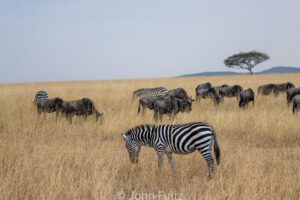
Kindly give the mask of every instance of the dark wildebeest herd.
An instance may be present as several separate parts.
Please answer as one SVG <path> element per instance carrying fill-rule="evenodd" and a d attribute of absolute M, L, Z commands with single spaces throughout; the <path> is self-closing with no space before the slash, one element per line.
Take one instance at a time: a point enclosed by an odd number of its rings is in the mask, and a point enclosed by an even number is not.
<path fill-rule="evenodd" d="M 153 110 L 154 114 L 154 119 L 162 121 L 163 116 L 166 115 L 173 117 L 180 112 L 190 112 L 192 109 L 192 104 L 194 100 L 183 88 L 179 88 L 168 90 L 164 87 L 157 87 L 155 88 L 145 88 L 139 89 L 133 92 L 133 100 L 139 97 L 138 113 L 144 113 L 146 109 Z M 53 98 L 48 98 L 48 95 L 46 91 L 40 91 L 35 94 L 34 103 L 36 106 L 38 114 L 45 113 L 51 113 L 56 112 L 56 117 L 60 114 L 68 119 L 71 124 L 73 115 L 81 116 L 85 119 L 89 116 L 94 115 L 97 121 L 102 121 L 103 113 L 97 111 L 93 102 L 93 101 L 88 98 L 84 98 L 74 101 L 65 101 L 59 97 Z M 238 106 L 244 108 L 248 107 L 248 105 L 251 101 L 254 107 L 255 95 L 253 89 L 249 88 L 244 90 L 240 85 L 234 85 L 230 86 L 226 84 L 218 86 L 213 86 L 210 82 L 200 84 L 195 88 L 196 98 L 196 102 L 200 102 L 203 99 L 211 99 L 216 106 L 223 102 L 225 97 L 228 98 L 235 97 L 238 101 Z M 257 90 L 257 95 L 263 95 L 261 96 L 272 95 L 277 96 L 281 93 L 286 93 L 288 105 L 293 104 L 292 108 L 293 114 L 300 109 L 300 87 L 296 88 L 294 84 L 290 82 L 282 83 L 276 84 L 272 83 L 259 86 Z"/>
<path fill-rule="evenodd" d="M 145 109 L 153 110 L 155 120 L 160 119 L 161 121 L 163 115 L 175 116 L 178 112 L 190 112 L 192 109 L 192 103 L 194 100 L 187 93 L 183 88 L 180 88 L 169 90 L 163 87 L 158 87 L 156 88 L 145 88 L 137 90 L 133 92 L 133 99 L 139 98 L 138 114 L 139 112 L 145 113 Z M 200 84 L 195 88 L 196 98 L 196 102 L 200 102 L 202 98 L 203 99 L 210 99 L 217 105 L 223 102 L 225 98 L 230 98 L 235 97 L 238 101 L 238 106 L 242 108 L 248 108 L 249 103 L 253 102 L 252 103 L 254 107 L 255 95 L 253 89 L 249 88 L 244 90 L 240 85 L 234 85 L 230 86 L 226 84 L 218 86 L 213 86 L 210 82 Z M 257 94 L 262 96 L 271 95 L 277 96 L 281 93 L 286 93 L 287 97 L 287 102 L 289 106 L 293 101 L 293 113 L 300 109 L 300 88 L 295 88 L 295 85 L 289 82 L 286 83 L 282 83 L 276 84 L 273 83 L 264 85 L 258 87 Z"/>
<path fill-rule="evenodd" d="M 36 105 L 38 114 L 45 113 L 51 113 L 56 112 L 56 116 L 57 118 L 60 114 L 68 119 L 71 124 L 72 122 L 72 118 L 74 115 L 79 116 L 83 116 L 84 119 L 91 115 L 95 115 L 97 121 L 98 121 L 100 117 L 100 121 L 102 121 L 103 115 L 102 113 L 98 112 L 92 100 L 85 98 L 79 100 L 73 101 L 65 101 L 62 99 L 58 97 L 54 98 L 48 98 L 48 93 L 45 91 L 40 91 L 36 93 L 33 104 L 34 103 Z"/>

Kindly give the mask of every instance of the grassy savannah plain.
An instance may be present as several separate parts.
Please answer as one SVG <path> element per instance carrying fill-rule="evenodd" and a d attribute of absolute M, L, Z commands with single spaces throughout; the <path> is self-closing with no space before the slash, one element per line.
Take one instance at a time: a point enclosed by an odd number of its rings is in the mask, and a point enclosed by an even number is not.
<path fill-rule="evenodd" d="M 160 173 L 157 167 L 157 157 L 154 150 L 146 147 L 142 148 L 138 165 L 130 164 L 123 140 L 120 134 L 137 125 L 154 122 L 152 112 L 147 111 L 144 116 L 137 115 L 138 101 L 131 102 L 132 91 L 145 87 L 165 86 L 169 89 L 183 87 L 195 99 L 195 85 L 208 81 L 214 85 L 229 84 L 241 84 L 244 89 L 251 87 L 256 92 L 258 86 L 266 83 L 290 81 L 300 87 L 300 74 L 287 74 L 283 75 L 256 75 L 184 78 L 175 78 L 131 80 L 93 81 L 46 83 L 18 84 L 0 84 L 0 199 L 160 199 L 231 199 L 300 199 L 300 114 L 292 115 L 291 107 L 287 107 L 285 95 L 261 97 L 256 97 L 255 106 L 245 110 L 238 108 L 236 99 L 226 99 L 222 105 L 216 107 L 209 99 L 193 104 L 192 112 L 179 114 L 173 121 L 165 117 L 162 124 L 175 124 L 198 121 L 208 122 L 213 125 L 216 131 L 221 151 L 221 164 L 215 168 L 214 178 L 207 182 L 207 164 L 198 152 L 186 155 L 174 155 L 178 174 L 174 177 L 166 157 Z M 75 117 L 72 126 L 63 118 L 55 119 L 55 113 L 39 117 L 32 103 L 35 92 L 42 89 L 48 91 L 50 97 L 60 97 L 66 100 L 75 100 L 84 97 L 91 98 L 99 111 L 104 112 L 104 120 L 101 126 L 92 116 L 86 121 Z"/>

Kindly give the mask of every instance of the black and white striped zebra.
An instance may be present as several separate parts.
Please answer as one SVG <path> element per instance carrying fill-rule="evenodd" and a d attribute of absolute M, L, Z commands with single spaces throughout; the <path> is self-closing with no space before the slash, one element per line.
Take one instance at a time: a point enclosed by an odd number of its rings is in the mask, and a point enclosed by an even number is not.
<path fill-rule="evenodd" d="M 159 168 L 162 166 L 164 153 L 168 158 L 170 165 L 175 172 L 175 162 L 172 155 L 173 153 L 178 154 L 184 154 L 191 153 L 196 150 L 200 152 L 206 161 L 208 166 L 208 178 L 212 178 L 212 173 L 214 169 L 214 160 L 211 154 L 211 148 L 214 144 L 214 154 L 218 165 L 220 161 L 220 150 L 217 141 L 216 134 L 212 126 L 208 124 L 200 122 L 195 122 L 193 123 L 184 124 L 178 125 L 141 125 L 127 131 L 127 133 L 123 134 L 123 138 L 126 142 L 126 147 L 129 154 L 129 158 L 132 163 L 137 163 L 141 146 L 146 146 L 151 147 L 155 149 L 159 158 L 158 163 Z"/>
<path fill-rule="evenodd" d="M 155 88 L 145 88 L 139 89 L 133 92 L 133 100 L 139 97 L 148 96 L 165 95 L 167 93 L 167 89 L 163 87 L 157 87 Z"/>
<path fill-rule="evenodd" d="M 48 93 L 46 91 L 42 90 L 40 91 L 38 91 L 35 95 L 33 104 L 34 102 L 35 104 L 46 99 L 48 99 Z"/>

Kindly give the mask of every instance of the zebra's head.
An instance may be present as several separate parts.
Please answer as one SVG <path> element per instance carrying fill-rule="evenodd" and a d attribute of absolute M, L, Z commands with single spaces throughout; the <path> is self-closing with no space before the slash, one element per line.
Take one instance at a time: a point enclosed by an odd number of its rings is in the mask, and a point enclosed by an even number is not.
<path fill-rule="evenodd" d="M 129 156 L 130 161 L 133 163 L 138 163 L 138 159 L 140 150 L 141 149 L 141 145 L 136 142 L 132 139 L 130 135 L 126 134 L 123 134 L 122 136 L 126 143 L 125 146 L 127 148 Z"/>

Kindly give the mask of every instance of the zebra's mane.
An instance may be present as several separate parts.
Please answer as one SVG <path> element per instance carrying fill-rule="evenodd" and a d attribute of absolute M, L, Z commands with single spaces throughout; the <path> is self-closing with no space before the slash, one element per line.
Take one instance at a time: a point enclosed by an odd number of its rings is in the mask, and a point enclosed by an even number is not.
<path fill-rule="evenodd" d="M 129 136 L 133 133 L 135 133 L 133 132 L 137 129 L 147 129 L 148 130 L 156 128 L 155 127 L 155 125 L 151 124 L 142 124 L 144 125 L 139 125 L 129 130 L 126 134 L 128 136 Z"/>

